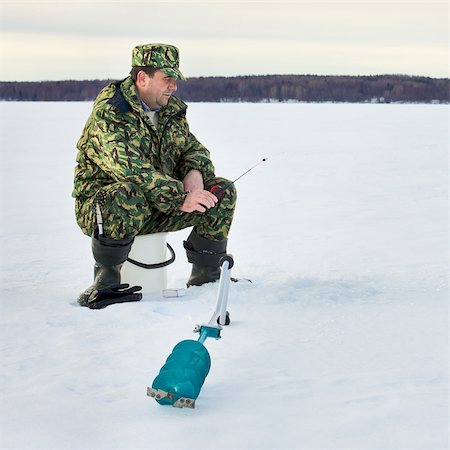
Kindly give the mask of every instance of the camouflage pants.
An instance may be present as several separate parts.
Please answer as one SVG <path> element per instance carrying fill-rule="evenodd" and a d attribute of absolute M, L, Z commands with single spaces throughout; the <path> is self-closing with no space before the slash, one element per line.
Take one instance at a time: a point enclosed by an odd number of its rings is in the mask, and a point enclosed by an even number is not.
<path fill-rule="evenodd" d="M 164 214 L 149 205 L 143 192 L 138 186 L 132 183 L 117 182 L 104 187 L 93 197 L 84 202 L 79 199 L 76 200 L 76 212 L 77 222 L 84 234 L 91 236 L 97 224 L 95 209 L 95 202 L 100 199 L 104 233 L 107 238 L 118 239 L 160 232 L 176 231 L 193 226 L 198 234 L 208 239 L 215 240 L 221 240 L 226 239 L 232 222 L 236 200 L 236 192 L 233 184 L 227 189 L 223 198 L 212 208 L 203 213 L 195 212 L 191 213 L 175 212 L 171 214 Z M 205 183 L 205 189 L 209 189 L 216 184 L 224 187 L 230 184 L 228 180 L 221 178 L 216 178 Z"/>

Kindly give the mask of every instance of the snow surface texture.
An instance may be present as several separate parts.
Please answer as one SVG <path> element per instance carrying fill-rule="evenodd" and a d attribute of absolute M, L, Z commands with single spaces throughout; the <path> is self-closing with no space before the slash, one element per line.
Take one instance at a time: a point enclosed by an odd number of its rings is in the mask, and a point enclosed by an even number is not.
<path fill-rule="evenodd" d="M 438 449 L 447 448 L 447 182 L 448 108 L 437 105 L 259 104 L 192 104 L 189 109 L 191 129 L 211 150 L 218 174 L 233 179 L 266 156 L 269 160 L 238 182 L 239 202 L 228 248 L 235 258 L 234 276 L 250 277 L 255 283 L 240 283 L 230 286 L 229 308 L 233 323 L 222 332 L 223 339 L 206 341 L 213 363 L 194 410 L 160 406 L 145 394 L 175 344 L 183 339 L 196 339 L 192 326 L 208 320 L 215 306 L 217 285 L 190 288 L 183 298 L 146 297 L 142 302 L 93 311 L 76 306 L 77 294 L 91 283 L 93 263 L 89 238 L 82 235 L 75 222 L 71 194 L 76 142 L 91 108 L 91 103 L 1 103 L 1 276 L 1 448 L 22 449 L 211 449 Z M 190 270 L 181 245 L 189 230 L 168 235 L 177 253 L 176 263 L 168 268 L 169 287 L 183 287 Z"/>

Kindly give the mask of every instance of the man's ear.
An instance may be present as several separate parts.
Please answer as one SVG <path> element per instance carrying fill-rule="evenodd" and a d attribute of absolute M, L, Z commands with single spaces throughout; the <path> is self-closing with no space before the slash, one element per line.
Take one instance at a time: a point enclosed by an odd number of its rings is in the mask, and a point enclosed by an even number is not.
<path fill-rule="evenodd" d="M 138 72 L 136 78 L 136 83 L 138 87 L 145 87 L 148 83 L 150 79 L 145 72 L 141 70 L 141 71 Z"/>

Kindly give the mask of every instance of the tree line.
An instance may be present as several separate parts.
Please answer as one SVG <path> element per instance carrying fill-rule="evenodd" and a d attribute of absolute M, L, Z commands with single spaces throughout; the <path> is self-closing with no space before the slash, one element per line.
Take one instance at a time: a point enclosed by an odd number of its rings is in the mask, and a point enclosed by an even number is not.
<path fill-rule="evenodd" d="M 264 75 L 262 76 L 206 77 L 193 78 L 178 82 L 177 96 L 188 102 L 359 102 L 375 102 L 387 103 L 394 102 L 449 103 L 450 80 L 446 78 L 436 78 L 402 75 L 352 76 L 288 75 Z M 114 80 L 68 80 L 64 81 L 18 82 L 0 82 L 0 100 L 7 101 L 92 101 L 104 85 Z"/>

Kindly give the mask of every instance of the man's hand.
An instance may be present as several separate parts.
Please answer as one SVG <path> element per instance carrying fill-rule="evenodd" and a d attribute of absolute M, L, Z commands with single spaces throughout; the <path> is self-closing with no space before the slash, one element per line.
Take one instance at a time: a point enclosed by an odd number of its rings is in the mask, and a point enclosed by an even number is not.
<path fill-rule="evenodd" d="M 203 178 L 202 173 L 198 170 L 193 169 L 188 172 L 183 181 L 183 185 L 185 192 L 192 192 L 198 190 L 202 190 L 204 189 Z"/>
<path fill-rule="evenodd" d="M 184 212 L 190 213 L 196 211 L 203 213 L 208 209 L 214 206 L 218 201 L 217 197 L 208 191 L 202 189 L 198 189 L 188 193 L 183 204 L 180 209 Z"/>

